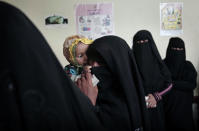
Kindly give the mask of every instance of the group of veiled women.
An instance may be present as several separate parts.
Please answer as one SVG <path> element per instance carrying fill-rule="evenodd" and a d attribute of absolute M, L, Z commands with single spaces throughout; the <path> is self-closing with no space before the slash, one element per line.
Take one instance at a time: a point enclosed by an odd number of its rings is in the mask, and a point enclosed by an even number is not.
<path fill-rule="evenodd" d="M 147 131 L 182 130 L 191 131 L 193 126 L 191 103 L 193 96 L 193 90 L 196 86 L 196 78 L 197 74 L 192 64 L 185 59 L 185 49 L 184 42 L 179 38 L 171 38 L 169 44 L 166 57 L 163 62 L 159 54 L 150 32 L 144 30 L 140 31 L 134 36 L 132 50 L 122 38 L 115 36 L 106 36 L 96 39 L 88 48 L 86 54 L 88 58 L 88 62 L 92 67 L 90 72 L 86 72 L 78 81 L 75 85 L 66 74 L 46 41 L 38 30 L 26 16 L 20 11 L 14 7 L 6 3 L 0 2 L 0 16 L 5 19 L 0 21 L 0 42 L 1 46 L 0 51 L 0 102 L 1 106 L 0 111 L 0 130 L 5 131 L 77 131 Z M 91 80 L 91 73 L 95 75 L 99 80 L 97 86 L 98 90 L 95 104 L 92 103 L 88 94 L 92 94 L 93 86 Z M 88 91 L 86 95 L 80 88 Z"/>

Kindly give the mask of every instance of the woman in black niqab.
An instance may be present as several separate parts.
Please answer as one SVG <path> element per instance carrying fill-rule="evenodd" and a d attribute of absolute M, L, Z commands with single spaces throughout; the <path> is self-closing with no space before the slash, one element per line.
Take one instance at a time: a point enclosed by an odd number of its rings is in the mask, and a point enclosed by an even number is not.
<path fill-rule="evenodd" d="M 191 62 L 186 60 L 186 55 L 184 42 L 181 38 L 177 37 L 173 37 L 171 38 L 170 38 L 165 60 L 164 60 L 170 71 L 172 75 L 172 79 L 174 84 L 173 89 L 168 95 L 165 100 L 164 105 L 165 103 L 166 122 L 167 126 L 167 130 L 193 131 L 194 131 L 193 116 L 192 106 L 193 96 L 193 91 L 196 86 L 197 73 L 192 63 Z"/>
<path fill-rule="evenodd" d="M 91 104 L 87 97 L 80 92 L 79 88 L 76 87 L 66 75 L 57 59 L 50 48 L 46 41 L 41 34 L 27 17 L 20 11 L 14 7 L 6 3 L 0 2 L 0 15 L 2 19 L 0 21 L 0 46 L 1 44 L 0 53 L 0 106 L 0 131 L 7 131 L 13 130 L 18 131 L 68 131 L 87 131 L 104 130 L 91 108 Z"/>
<path fill-rule="evenodd" d="M 99 79 L 99 83 L 97 85 L 98 89 L 98 97 L 96 103 L 97 110 L 96 112 L 104 125 L 110 130 L 122 131 L 135 130 L 145 130 L 149 131 L 150 130 L 146 114 L 146 107 L 144 97 L 144 92 L 140 81 L 140 77 L 135 63 L 134 58 L 128 45 L 122 38 L 115 36 L 105 36 L 95 40 L 92 45 L 90 45 L 87 51 L 87 55 L 89 63 L 97 62 L 100 66 L 96 67 L 92 67 L 92 73 Z"/>
<path fill-rule="evenodd" d="M 170 72 L 168 70 L 166 66 L 163 62 L 160 56 L 154 41 L 150 32 L 146 30 L 141 30 L 136 33 L 133 39 L 133 45 L 132 49 L 135 56 L 136 63 L 137 63 L 140 74 L 143 81 L 145 96 L 149 96 L 149 100 L 150 98 L 154 99 L 155 103 L 156 104 L 148 103 L 148 109 L 150 117 L 151 125 L 151 129 L 154 131 L 163 131 L 165 127 L 164 120 L 163 112 L 163 108 L 161 100 L 163 96 L 164 95 L 172 88 Z"/>

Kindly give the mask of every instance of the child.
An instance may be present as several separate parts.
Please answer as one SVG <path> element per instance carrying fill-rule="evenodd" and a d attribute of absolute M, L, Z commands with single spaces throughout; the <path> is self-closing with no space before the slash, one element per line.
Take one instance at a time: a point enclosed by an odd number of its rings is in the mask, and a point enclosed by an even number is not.
<path fill-rule="evenodd" d="M 93 41 L 89 39 L 82 36 L 76 35 L 72 36 L 71 36 L 66 39 L 63 46 L 63 53 L 65 57 L 68 61 L 70 64 L 66 66 L 65 67 L 64 69 L 68 75 L 71 79 L 71 80 L 75 82 L 79 77 L 80 79 L 80 74 L 81 74 L 83 70 L 83 65 L 84 67 L 84 71 L 90 71 L 89 67 L 84 65 L 88 64 L 87 63 L 87 59 L 86 52 L 88 48 L 88 47 Z"/>

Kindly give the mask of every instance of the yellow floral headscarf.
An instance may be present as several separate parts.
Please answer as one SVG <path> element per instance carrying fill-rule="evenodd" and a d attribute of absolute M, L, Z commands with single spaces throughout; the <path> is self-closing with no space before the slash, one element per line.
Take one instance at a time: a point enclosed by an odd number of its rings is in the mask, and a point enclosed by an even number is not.
<path fill-rule="evenodd" d="M 76 54 L 76 48 L 79 42 L 84 43 L 82 44 L 86 44 L 88 45 L 92 43 L 93 41 L 87 38 L 80 36 L 77 35 L 69 37 L 65 40 L 63 50 L 64 55 L 69 62 L 74 65 L 79 66 L 81 65 L 78 65 L 75 54 Z"/>

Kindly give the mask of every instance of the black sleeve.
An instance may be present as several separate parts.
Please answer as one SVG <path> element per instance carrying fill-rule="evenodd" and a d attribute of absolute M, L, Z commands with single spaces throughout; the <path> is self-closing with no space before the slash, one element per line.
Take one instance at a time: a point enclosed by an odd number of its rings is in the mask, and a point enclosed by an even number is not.
<path fill-rule="evenodd" d="M 174 89 L 180 90 L 183 91 L 193 91 L 196 87 L 197 72 L 196 71 L 192 63 L 188 61 L 187 60 L 184 70 L 184 72 L 181 78 L 177 80 L 174 80 Z"/>
<path fill-rule="evenodd" d="M 158 101 L 162 99 L 162 96 L 166 95 L 173 87 L 173 83 L 171 79 L 171 74 L 169 70 L 163 61 L 162 62 L 160 68 L 161 72 L 161 76 L 159 81 L 156 83 L 158 83 L 157 86 L 159 86 L 158 92 L 156 92 L 152 95 L 154 95 L 156 99 L 157 96 L 159 98 L 155 100 L 159 100 Z"/>

